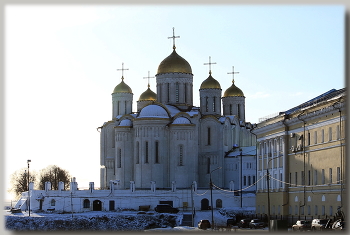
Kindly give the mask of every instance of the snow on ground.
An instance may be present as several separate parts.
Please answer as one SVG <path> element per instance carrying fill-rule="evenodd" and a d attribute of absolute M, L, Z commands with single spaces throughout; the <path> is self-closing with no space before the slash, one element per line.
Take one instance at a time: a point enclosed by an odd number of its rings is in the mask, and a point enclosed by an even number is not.
<path fill-rule="evenodd" d="M 30 219 L 28 212 L 16 213 L 13 214 L 7 211 L 4 212 L 7 223 L 6 224 L 6 228 L 12 230 L 28 230 L 28 228 L 23 228 L 29 224 L 31 224 L 33 230 L 48 230 L 57 228 L 60 230 L 69 230 L 66 228 L 71 227 L 75 230 L 119 230 L 126 231 L 130 230 L 161 231 L 198 231 L 198 222 L 204 219 L 212 221 L 212 215 L 211 210 L 207 210 L 203 211 L 196 211 L 195 214 L 193 223 L 194 227 L 186 226 L 181 226 L 183 214 L 191 214 L 191 211 L 181 211 L 177 214 L 164 214 L 151 211 L 141 214 L 136 211 L 120 211 L 116 212 L 102 211 L 95 211 L 80 213 L 66 213 L 64 214 L 44 212 L 38 213 L 31 212 Z M 213 211 L 214 223 L 218 226 L 222 227 L 226 226 L 227 219 L 232 217 L 236 213 L 244 212 L 247 213 L 251 212 L 250 208 L 240 209 L 242 208 L 226 208 L 221 210 L 221 214 L 218 209 Z"/>

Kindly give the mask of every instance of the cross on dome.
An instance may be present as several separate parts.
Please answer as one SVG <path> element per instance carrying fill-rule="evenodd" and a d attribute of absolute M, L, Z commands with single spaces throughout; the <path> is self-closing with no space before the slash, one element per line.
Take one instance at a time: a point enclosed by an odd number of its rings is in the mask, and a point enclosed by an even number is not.
<path fill-rule="evenodd" d="M 130 70 L 128 69 L 124 69 L 124 63 L 122 63 L 122 67 L 123 68 L 119 69 L 116 70 L 119 71 L 121 70 L 122 72 L 122 79 L 121 77 L 122 81 L 124 79 L 123 74 L 124 74 L 124 70 Z"/>
<path fill-rule="evenodd" d="M 156 77 L 150 77 L 150 71 L 148 71 L 148 76 L 146 77 L 142 77 L 145 79 L 147 78 L 148 80 L 148 89 L 150 86 L 150 81 L 149 83 L 150 79 L 150 78 L 154 78 Z"/>
<path fill-rule="evenodd" d="M 232 79 L 232 83 L 234 83 L 234 74 L 238 74 L 240 72 L 234 72 L 234 66 L 232 66 L 232 72 L 228 72 L 227 74 L 232 74 L 233 78 Z"/>
<path fill-rule="evenodd" d="M 172 38 L 173 40 L 173 49 L 175 50 L 176 49 L 175 44 L 175 38 L 180 38 L 180 36 L 175 36 L 174 30 L 174 26 L 173 29 L 173 36 L 172 37 L 168 37 L 168 39 Z"/>
<path fill-rule="evenodd" d="M 209 55 L 209 63 L 204 63 L 204 65 L 209 65 L 209 74 L 213 73 L 211 71 L 211 66 L 212 64 L 216 64 L 216 62 L 212 63 L 211 62 L 211 58 Z"/>

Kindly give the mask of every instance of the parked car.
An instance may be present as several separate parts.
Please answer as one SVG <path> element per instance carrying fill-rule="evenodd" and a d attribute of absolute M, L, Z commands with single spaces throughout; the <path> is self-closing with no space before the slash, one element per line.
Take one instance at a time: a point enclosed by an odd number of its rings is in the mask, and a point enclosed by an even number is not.
<path fill-rule="evenodd" d="M 332 228 L 333 229 L 337 229 L 344 230 L 345 228 L 345 222 L 343 220 L 339 219 L 340 220 L 337 220 L 333 223 Z"/>
<path fill-rule="evenodd" d="M 249 228 L 253 229 L 252 228 L 256 229 L 259 228 L 263 228 L 265 227 L 265 223 L 262 221 L 258 219 L 252 219 L 249 224 Z"/>
<path fill-rule="evenodd" d="M 327 226 L 330 226 L 330 219 L 313 219 L 311 225 L 311 230 L 315 231 L 318 230 L 323 230 L 330 227 Z"/>
<path fill-rule="evenodd" d="M 238 228 L 248 228 L 249 226 L 249 224 L 251 220 L 249 219 L 241 219 L 238 223 Z"/>
<path fill-rule="evenodd" d="M 305 220 L 299 220 L 292 226 L 292 230 L 295 231 L 303 231 L 310 230 L 311 228 L 311 221 Z"/>
<path fill-rule="evenodd" d="M 200 220 L 198 224 L 198 228 L 200 229 L 204 229 L 211 228 L 211 224 L 210 224 L 209 220 Z"/>
<path fill-rule="evenodd" d="M 177 208 L 172 207 L 171 205 L 165 204 L 159 204 L 161 205 L 157 205 L 154 209 L 156 212 L 163 213 L 178 213 L 179 211 L 179 209 Z"/>

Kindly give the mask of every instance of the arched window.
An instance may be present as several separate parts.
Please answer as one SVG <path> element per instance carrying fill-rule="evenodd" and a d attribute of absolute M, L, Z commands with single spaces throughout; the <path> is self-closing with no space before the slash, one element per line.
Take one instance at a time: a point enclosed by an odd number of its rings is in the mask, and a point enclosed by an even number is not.
<path fill-rule="evenodd" d="M 90 208 L 90 203 L 89 199 L 84 199 L 83 204 L 83 208 Z"/>
<path fill-rule="evenodd" d="M 52 206 L 55 206 L 55 200 L 53 198 L 50 202 L 51 207 Z"/>

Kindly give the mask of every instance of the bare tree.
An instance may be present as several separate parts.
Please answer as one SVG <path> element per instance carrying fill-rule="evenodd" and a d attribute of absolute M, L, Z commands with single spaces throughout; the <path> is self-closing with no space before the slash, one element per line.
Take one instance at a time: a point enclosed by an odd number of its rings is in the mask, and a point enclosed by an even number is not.
<path fill-rule="evenodd" d="M 15 171 L 11 176 L 11 188 L 8 189 L 8 193 L 9 192 L 15 195 L 15 197 L 17 200 L 20 196 L 22 192 L 28 191 L 28 173 L 26 168 L 22 168 L 22 169 Z M 35 182 L 35 181 L 37 177 L 37 173 L 35 171 L 31 171 L 29 177 L 29 182 Z"/>
<path fill-rule="evenodd" d="M 45 182 L 51 182 L 51 189 L 54 190 L 58 190 L 58 185 L 61 180 L 64 184 L 64 189 L 68 189 L 69 187 L 70 180 L 70 176 L 69 172 L 55 165 L 50 165 L 40 171 L 39 182 L 39 189 L 44 191 L 45 187 Z"/>

